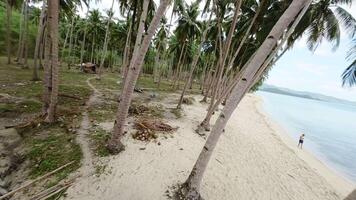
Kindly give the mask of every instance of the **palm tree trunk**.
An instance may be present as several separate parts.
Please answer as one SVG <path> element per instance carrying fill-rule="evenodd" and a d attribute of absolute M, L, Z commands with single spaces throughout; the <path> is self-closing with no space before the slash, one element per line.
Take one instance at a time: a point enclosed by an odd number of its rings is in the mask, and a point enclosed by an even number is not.
<path fill-rule="evenodd" d="M 123 56 L 123 60 L 121 68 L 121 76 L 123 79 L 126 75 L 127 70 L 126 69 L 128 66 L 128 58 L 130 43 L 132 27 L 132 24 L 130 20 L 130 9 L 127 14 L 127 23 L 129 23 L 128 26 L 128 32 L 127 32 L 125 44 Z"/>
<path fill-rule="evenodd" d="M 92 42 L 91 52 L 91 56 L 90 60 L 92 64 L 94 62 L 93 58 L 94 60 L 94 50 L 95 46 L 94 48 L 95 40 L 95 34 L 94 32 Z"/>
<path fill-rule="evenodd" d="M 7 32 L 6 30 L 7 34 L 6 40 L 7 46 L 7 64 L 11 64 L 11 30 L 12 32 L 11 26 L 12 10 L 12 6 L 8 0 L 6 4 L 7 10 L 7 24 L 6 22 L 7 28 L 6 26 Z"/>
<path fill-rule="evenodd" d="M 42 34 L 44 30 L 45 24 L 44 26 L 46 16 L 45 15 L 46 9 L 45 4 L 46 6 L 46 2 L 44 0 L 43 2 L 40 18 L 40 23 L 38 28 L 38 32 L 37 32 L 35 49 L 34 56 L 34 65 L 33 70 L 32 81 L 38 81 L 39 79 L 38 69 L 39 69 L 38 63 L 39 51 L 40 46 L 43 35 Z"/>
<path fill-rule="evenodd" d="M 80 62 L 80 66 L 82 70 L 83 65 L 82 67 L 83 60 L 85 49 L 86 37 L 87 31 L 88 21 L 85 22 L 85 27 L 84 32 L 83 39 L 81 47 Z M 89 9 L 89 5 L 88 8 L 85 19 L 87 20 L 88 19 Z"/>
<path fill-rule="evenodd" d="M 73 37 L 74 21 L 75 19 L 74 18 L 76 17 L 72 16 L 72 20 L 70 29 L 69 44 L 69 51 L 67 57 L 67 61 L 68 63 L 67 64 L 69 70 L 70 68 L 71 63 L 72 65 L 71 61 L 71 57 L 73 45 Z"/>
<path fill-rule="evenodd" d="M 62 49 L 61 59 L 64 59 L 65 48 L 66 48 L 69 35 L 71 31 L 71 27 L 73 27 L 74 19 L 73 17 L 72 20 L 72 21 L 70 26 L 67 30 L 64 42 Z"/>
<path fill-rule="evenodd" d="M 42 110 L 43 114 L 49 115 L 48 114 L 48 110 L 50 102 L 50 97 L 52 89 L 52 80 L 51 76 L 52 72 L 52 66 L 50 61 L 51 59 L 51 36 L 49 28 L 50 19 L 49 16 L 49 9 L 47 15 L 48 15 L 47 24 L 47 30 L 45 34 L 44 55 L 45 53 L 44 70 L 44 87 L 43 96 L 42 101 L 43 99 L 43 105 Z M 47 1 L 47 5 L 49 4 Z"/>
<path fill-rule="evenodd" d="M 235 86 L 227 101 L 225 106 L 218 118 L 193 168 L 185 184 L 185 188 L 187 188 L 186 195 L 188 199 L 199 199 L 200 197 L 199 190 L 203 176 L 213 151 L 229 119 L 239 103 L 253 82 L 253 78 L 265 60 L 277 44 L 277 42 L 281 37 L 283 33 L 298 14 L 305 6 L 310 6 L 306 4 L 312 0 L 294 0 L 277 22 L 265 40 L 256 52 L 250 63 L 248 65 L 244 74 L 241 82 Z"/>
<path fill-rule="evenodd" d="M 99 66 L 97 79 L 101 79 L 102 70 L 106 56 L 107 52 L 108 41 L 109 33 L 110 24 L 112 16 L 112 14 L 114 3 L 116 1 L 112 0 L 112 3 L 107 24 L 106 29 L 105 37 L 104 42 L 103 51 L 101 61 Z"/>
<path fill-rule="evenodd" d="M 153 67 L 153 77 L 154 83 L 156 83 L 157 84 L 159 80 L 158 81 L 159 77 L 157 76 L 159 76 L 160 60 L 160 43 L 157 48 L 156 47 L 157 51 L 155 57 L 155 63 Z"/>
<path fill-rule="evenodd" d="M 20 22 L 20 29 L 19 40 L 17 54 L 16 58 L 16 62 L 20 62 L 20 58 L 22 57 L 21 52 L 22 45 L 23 39 L 23 27 L 24 19 L 23 21 L 24 17 L 23 18 L 24 14 L 26 3 L 27 2 L 23 1 L 21 9 L 21 13 L 20 17 L 21 15 Z"/>
<path fill-rule="evenodd" d="M 24 21 L 23 34 L 21 44 L 20 52 L 19 63 L 23 68 L 26 68 L 27 66 L 25 64 L 26 61 L 25 56 L 27 42 L 28 32 L 28 0 L 25 0 L 24 3 L 24 10 L 23 23 Z"/>
<path fill-rule="evenodd" d="M 137 53 L 133 55 L 128 73 L 122 92 L 120 96 L 118 109 L 114 126 L 114 130 L 113 135 L 108 144 L 108 148 L 114 153 L 118 153 L 119 151 L 123 150 L 123 146 L 120 140 L 124 133 L 124 127 L 130 103 L 131 103 L 132 96 L 135 85 L 141 70 L 144 59 L 151 41 L 160 22 L 170 1 L 171 0 L 161 0 L 158 8 L 151 22 L 143 40 L 141 44 L 136 46 L 140 50 L 135 49 Z"/>
<path fill-rule="evenodd" d="M 183 56 L 183 55 L 185 51 L 186 42 L 184 41 L 181 52 L 180 53 L 180 54 L 177 66 L 175 72 L 176 70 L 176 73 L 174 77 L 173 86 L 174 89 L 176 86 L 176 84 L 177 80 L 179 85 L 179 76 L 180 68 Z"/>
<path fill-rule="evenodd" d="M 216 86 L 214 87 L 213 94 L 208 111 L 209 113 L 209 111 L 213 113 L 214 109 L 213 106 L 218 93 L 218 89 L 220 88 L 221 84 L 224 67 L 231 45 L 232 37 L 235 30 L 236 24 L 240 11 L 242 0 L 238 0 L 240 1 L 236 2 L 234 15 L 232 24 L 229 30 L 229 32 L 223 49 L 222 50 L 222 58 L 221 56 L 219 57 L 218 66 L 218 76 L 216 82 Z M 203 120 L 200 126 L 206 130 L 210 130 L 209 125 L 209 121 L 205 120 Z"/>
<path fill-rule="evenodd" d="M 200 44 L 198 48 L 198 52 L 195 55 L 193 59 L 193 60 L 190 72 L 189 73 L 187 81 L 186 81 L 180 97 L 179 101 L 177 105 L 177 109 L 180 109 L 183 102 L 183 100 L 185 93 L 188 88 L 188 87 L 191 83 L 192 82 L 193 74 L 197 65 L 201 52 L 201 50 L 206 39 L 207 32 L 209 29 L 211 19 L 212 15 L 212 11 L 211 13 L 207 23 L 207 26 L 203 32 L 202 37 Z"/>
<path fill-rule="evenodd" d="M 50 103 L 48 111 L 48 115 L 46 119 L 47 122 L 53 123 L 55 120 L 55 116 L 58 98 L 59 81 L 58 78 L 59 69 L 58 62 L 58 35 L 59 27 L 58 29 L 59 17 L 59 1 L 57 0 L 53 0 L 55 1 L 50 0 L 49 2 L 48 0 L 49 20 L 49 32 L 51 39 L 51 58 L 50 62 L 52 67 L 52 89 L 50 99 Z"/>

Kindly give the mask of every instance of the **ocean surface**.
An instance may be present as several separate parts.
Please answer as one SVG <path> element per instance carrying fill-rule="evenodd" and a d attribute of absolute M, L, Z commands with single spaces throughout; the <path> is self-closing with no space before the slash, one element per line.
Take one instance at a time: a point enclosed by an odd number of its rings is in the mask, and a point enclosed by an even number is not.
<path fill-rule="evenodd" d="M 293 139 L 295 139 L 297 145 L 301 133 L 305 134 L 304 147 L 313 154 L 326 165 L 335 170 L 352 182 L 356 183 L 356 106 L 337 103 L 332 103 L 296 97 L 272 93 L 260 91 L 256 93 L 263 98 L 263 108 L 276 122 L 282 126 Z"/>

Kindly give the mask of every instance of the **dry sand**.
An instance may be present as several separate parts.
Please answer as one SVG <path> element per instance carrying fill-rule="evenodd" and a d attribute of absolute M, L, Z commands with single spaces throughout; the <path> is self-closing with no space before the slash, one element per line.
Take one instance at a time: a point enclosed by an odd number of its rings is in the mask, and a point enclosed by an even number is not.
<path fill-rule="evenodd" d="M 260 99 L 254 95 L 247 95 L 233 115 L 228 124 L 225 131 L 220 140 L 212 157 L 204 177 L 201 189 L 202 196 L 208 200 L 224 199 L 229 200 L 249 200 L 254 199 L 263 200 L 267 199 L 280 200 L 294 199 L 299 200 L 316 200 L 343 199 L 352 189 L 352 185 L 338 176 L 313 157 L 307 152 L 295 148 L 295 142 L 291 141 L 285 133 L 262 112 Z M 126 146 L 126 150 L 118 155 L 110 157 L 106 160 L 108 172 L 97 177 L 93 175 L 80 177 L 73 186 L 68 189 L 67 199 L 84 200 L 94 199 L 107 200 L 148 200 L 167 199 L 165 192 L 170 186 L 183 182 L 187 177 L 204 143 L 205 139 L 195 133 L 194 130 L 200 121 L 205 112 L 207 106 L 197 102 L 193 105 L 184 106 L 185 115 L 182 119 L 168 121 L 171 125 L 180 127 L 170 138 L 159 137 L 160 145 L 154 142 L 146 143 L 133 140 L 129 134 L 125 137 L 123 142 Z M 111 122 L 102 125 L 107 128 L 112 126 Z M 165 106 L 174 107 L 172 103 Z M 170 100 L 178 98 L 174 96 Z M 144 151 L 139 149 L 145 147 Z"/>

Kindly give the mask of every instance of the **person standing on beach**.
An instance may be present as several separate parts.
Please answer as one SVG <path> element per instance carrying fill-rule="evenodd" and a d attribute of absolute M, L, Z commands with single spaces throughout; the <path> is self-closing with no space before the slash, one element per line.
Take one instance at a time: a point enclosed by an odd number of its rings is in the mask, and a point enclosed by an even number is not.
<path fill-rule="evenodd" d="M 305 134 L 302 134 L 299 139 L 298 148 L 299 146 L 302 150 L 303 142 L 304 142 L 304 138 Z"/>

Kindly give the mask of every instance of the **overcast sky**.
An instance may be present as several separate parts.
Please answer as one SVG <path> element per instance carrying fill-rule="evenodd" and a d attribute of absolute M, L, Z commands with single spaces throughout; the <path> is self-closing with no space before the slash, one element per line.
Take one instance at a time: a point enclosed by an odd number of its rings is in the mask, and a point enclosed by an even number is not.
<path fill-rule="evenodd" d="M 352 88 L 345 88 L 341 87 L 341 75 L 343 70 L 351 63 L 345 59 L 347 52 L 351 46 L 351 39 L 347 37 L 345 33 L 342 33 L 342 37 L 340 45 L 336 51 L 332 51 L 332 47 L 325 40 L 318 48 L 315 52 L 311 52 L 307 49 L 305 39 L 298 41 L 294 48 L 286 53 L 276 64 L 270 72 L 269 77 L 265 83 L 297 90 L 315 92 L 356 101 L 356 87 Z M 109 10 L 111 5 L 112 0 L 101 0 L 100 4 L 92 2 L 90 5 L 90 9 L 98 9 L 102 11 Z M 356 17 L 356 3 L 351 7 L 344 7 Z M 119 18 L 119 5 L 115 2 L 114 7 L 115 17 Z M 86 8 L 79 11 L 83 17 L 86 12 Z M 167 17 L 171 12 L 171 7 L 167 12 Z M 155 0 L 158 6 L 159 0 Z M 186 2 L 191 2 L 191 0 L 187 0 Z"/>

